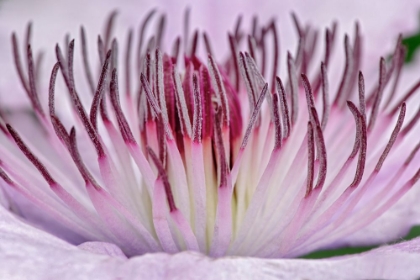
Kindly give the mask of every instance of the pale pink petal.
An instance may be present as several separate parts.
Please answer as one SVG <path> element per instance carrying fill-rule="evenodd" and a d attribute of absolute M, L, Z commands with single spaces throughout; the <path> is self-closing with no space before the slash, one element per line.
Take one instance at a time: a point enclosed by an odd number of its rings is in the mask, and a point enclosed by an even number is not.
<path fill-rule="evenodd" d="M 109 256 L 118 258 L 127 259 L 127 258 L 120 248 L 114 244 L 105 242 L 99 242 L 94 241 L 90 242 L 86 242 L 79 245 L 77 247 L 81 249 L 92 253 L 104 255 L 109 255 Z"/>
<path fill-rule="evenodd" d="M 212 259 L 196 253 L 187 252 L 171 255 L 162 253 L 154 254 L 148 254 L 127 260 L 122 259 L 118 249 L 113 244 L 90 244 L 84 245 L 82 250 L 41 231 L 24 224 L 2 208 L 0 208 L 0 278 L 5 279 L 148 279 L 297 279 L 384 279 L 413 279 L 420 276 L 420 269 L 418 265 L 418 260 L 420 256 L 420 238 L 391 246 L 384 247 L 362 254 L 322 260 L 263 259 L 234 257 L 228 257 L 217 259 Z M 95 255 L 86 251 L 94 251 Z"/>

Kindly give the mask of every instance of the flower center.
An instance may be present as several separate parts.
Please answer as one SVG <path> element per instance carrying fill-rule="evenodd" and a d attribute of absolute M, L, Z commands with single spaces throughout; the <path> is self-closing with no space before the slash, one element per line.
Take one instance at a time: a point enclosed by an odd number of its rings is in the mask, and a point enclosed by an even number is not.
<path fill-rule="evenodd" d="M 406 102 L 413 97 L 420 84 L 416 85 L 398 101 L 395 97 L 405 54 L 400 37 L 390 60 L 380 59 L 378 81 L 371 92 L 365 96 L 364 76 L 359 70 L 361 62 L 361 36 L 357 23 L 353 43 L 346 34 L 344 41 L 345 65 L 335 93 L 331 97 L 327 74 L 338 69 L 331 61 L 333 47 L 337 39 L 336 24 L 325 32 L 325 47 L 321 64 L 315 63 L 318 32 L 310 26 L 302 26 L 294 14 L 293 18 L 299 41 L 295 56 L 287 54 L 287 79 L 278 78 L 280 55 L 277 27 L 274 19 L 261 26 L 255 18 L 249 35 L 241 28 L 241 17 L 229 38 L 230 56 L 222 63 L 217 63 L 207 34 L 196 31 L 189 41 L 187 24 L 184 38 L 176 38 L 171 54 L 163 52 L 162 38 L 166 20 L 164 15 L 159 18 L 156 31 L 146 41 L 146 33 L 156 13 L 153 9 L 140 25 L 136 60 L 132 58 L 134 32 L 128 31 L 122 71 L 118 67 L 118 41 L 111 36 L 116 13 L 111 14 L 106 24 L 105 35 L 98 37 L 100 71 L 95 75 L 90 66 L 85 29 L 81 29 L 82 60 L 88 87 L 84 89 L 74 71 L 75 40 L 66 40 L 65 51 L 56 45 L 56 62 L 50 75 L 48 107 L 39 94 L 39 63 L 34 61 L 30 43 L 31 25 L 27 29 L 26 74 L 21 62 L 17 36 L 13 33 L 12 40 L 16 68 L 38 122 L 38 129 L 46 132 L 42 139 L 35 141 L 15 124 L 0 124 L 4 139 L 0 148 L 0 175 L 10 188 L 53 217 L 52 225 L 57 223 L 87 240 L 115 242 L 128 256 L 159 251 L 173 253 L 183 250 L 201 251 L 212 256 L 243 255 L 266 257 L 293 257 L 326 246 L 370 224 L 397 202 L 420 178 L 420 170 L 413 171 L 413 159 L 420 146 L 410 142 L 420 111 L 405 125 Z M 55 88 L 60 71 L 69 99 L 56 106 Z M 208 62 L 203 62 L 198 54 L 201 37 Z M 39 141 L 48 143 L 51 149 L 45 153 L 36 145 Z M 120 98 L 119 79 L 122 75 L 126 92 Z M 71 107 L 72 113 L 65 114 L 65 106 Z M 132 80 L 137 82 L 136 90 L 132 91 Z M 136 63 L 136 73 L 130 68 Z"/>

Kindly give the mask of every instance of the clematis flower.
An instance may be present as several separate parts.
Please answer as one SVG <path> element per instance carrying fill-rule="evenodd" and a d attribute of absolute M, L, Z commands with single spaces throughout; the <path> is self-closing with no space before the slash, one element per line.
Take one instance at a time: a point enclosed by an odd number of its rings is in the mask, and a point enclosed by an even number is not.
<path fill-rule="evenodd" d="M 377 58 L 368 50 L 368 59 L 363 61 L 363 24 L 356 23 L 353 35 L 341 36 L 335 22 L 322 33 L 292 13 L 296 44 L 283 55 L 280 45 L 279 22 L 272 18 L 253 18 L 249 28 L 243 27 L 241 16 L 227 37 L 227 44 L 222 44 L 209 33 L 192 30 L 190 17 L 194 10 L 185 10 L 181 36 L 158 9 L 151 9 L 141 20 L 137 33 L 127 26 L 124 40 L 114 39 L 113 31 L 118 15 L 112 11 L 106 20 L 103 34 L 92 38 L 83 26 L 75 39 L 69 34 L 55 39 L 57 43 L 48 77 L 41 71 L 42 55 L 36 50 L 30 22 L 23 36 L 19 30 L 12 34 L 10 54 L 20 83 L 11 89 L 8 80 L 1 89 L 25 92 L 30 105 L 12 97 L 2 106 L 0 160 L 1 193 L 0 222 L 0 269 L 3 278 L 80 278 L 84 275 L 87 279 L 144 278 L 158 279 L 177 278 L 219 279 L 223 277 L 334 278 L 413 278 L 420 275 L 418 265 L 420 239 L 383 247 L 363 254 L 316 261 L 291 259 L 316 250 L 351 244 L 376 244 L 391 241 L 403 235 L 419 220 L 413 204 L 419 190 L 419 80 L 408 81 L 403 77 L 405 51 L 400 34 L 390 53 Z M 360 71 L 363 63 L 368 65 L 366 72 Z"/>

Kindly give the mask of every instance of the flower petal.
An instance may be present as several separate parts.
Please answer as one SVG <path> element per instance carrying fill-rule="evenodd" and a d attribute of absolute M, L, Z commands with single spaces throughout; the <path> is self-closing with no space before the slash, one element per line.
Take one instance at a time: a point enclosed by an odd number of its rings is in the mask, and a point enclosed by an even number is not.
<path fill-rule="evenodd" d="M 148 254 L 123 261 L 120 256 L 114 257 L 85 252 L 87 247 L 89 251 L 101 251 L 115 256 L 119 251 L 114 245 L 94 244 L 83 245 L 84 251 L 46 233 L 26 225 L 4 209 L 0 207 L 0 278 L 7 279 L 114 279 L 119 277 L 123 279 L 219 279 L 223 278 L 236 279 L 295 279 L 299 278 L 318 279 L 333 279 L 386 278 L 411 279 L 420 276 L 420 268 L 417 263 L 420 256 L 420 239 L 384 247 L 362 254 L 322 260 L 261 259 L 253 258 L 230 257 L 214 259 L 192 252 L 185 252 L 174 255 L 170 255 L 162 253 L 154 254 Z"/>
<path fill-rule="evenodd" d="M 111 256 L 114 257 L 122 258 L 123 259 L 127 259 L 127 258 L 120 248 L 114 244 L 105 242 L 98 242 L 95 241 L 91 242 L 86 242 L 79 245 L 78 246 L 80 249 L 93 253 Z"/>
<path fill-rule="evenodd" d="M 73 278 L 86 279 L 107 279 L 107 274 L 116 269 L 121 262 L 118 258 L 112 258 L 89 253 L 65 242 L 49 234 L 34 228 L 20 221 L 14 216 L 0 206 L 0 278 L 5 279 L 69 279 Z M 101 267 L 101 262 L 104 267 L 107 262 L 108 270 L 102 272 L 96 268 Z M 81 275 L 92 273 L 94 271 L 93 277 L 85 276 L 85 278 L 80 278 Z"/>

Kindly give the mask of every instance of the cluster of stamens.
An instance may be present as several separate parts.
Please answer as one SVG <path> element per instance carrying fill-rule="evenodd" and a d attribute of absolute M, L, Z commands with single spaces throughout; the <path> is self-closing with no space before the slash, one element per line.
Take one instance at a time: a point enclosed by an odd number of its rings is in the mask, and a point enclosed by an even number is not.
<path fill-rule="evenodd" d="M 83 91 L 91 92 L 90 111 L 83 103 L 74 74 L 75 41 L 66 36 L 65 51 L 56 45 L 56 62 L 51 73 L 47 108 L 38 93 L 40 60 L 34 61 L 30 43 L 31 24 L 25 36 L 27 74 L 21 62 L 17 36 L 13 33 L 12 42 L 16 67 L 23 87 L 29 98 L 40 129 L 45 130 L 45 139 L 51 146 L 51 153 L 57 154 L 59 163 L 48 160 L 49 156 L 39 151 L 28 135 L 2 120 L 3 143 L 0 149 L 0 175 L 12 191 L 17 192 L 54 218 L 51 224 L 58 223 L 87 240 L 113 242 L 129 256 L 158 251 L 173 253 L 184 250 L 199 251 L 213 256 L 242 255 L 265 257 L 294 257 L 328 245 L 370 224 L 397 202 L 420 178 L 420 170 L 411 173 L 420 144 L 413 145 L 407 140 L 417 125 L 420 111 L 404 126 L 407 99 L 413 98 L 420 82 L 399 100 L 394 101 L 405 52 L 400 36 L 389 63 L 381 57 L 379 69 L 379 82 L 365 98 L 364 76 L 359 71 L 361 60 L 361 36 L 357 25 L 353 43 L 345 36 L 345 66 L 338 88 L 330 104 L 327 73 L 331 66 L 331 55 L 336 37 L 336 24 L 325 32 L 325 50 L 320 67 L 310 83 L 308 72 L 316 56 L 314 52 L 319 33 L 310 26 L 303 26 L 293 17 L 299 40 L 295 56 L 287 55 L 287 78 L 285 84 L 278 76 L 280 50 L 275 20 L 261 26 L 255 17 L 250 35 L 245 36 L 240 17 L 233 33 L 228 35 L 231 54 L 223 65 L 217 63 L 207 35 L 197 32 L 188 40 L 188 12 L 186 13 L 184 38 L 177 38 L 170 54 L 163 53 L 162 38 L 166 22 L 165 15 L 159 18 L 155 35 L 145 40 L 147 31 L 155 13 L 154 9 L 145 18 L 140 27 L 136 59 L 132 60 L 133 30 L 128 33 L 122 71 L 118 70 L 118 42 L 111 37 L 116 13 L 112 13 L 107 22 L 104 37 L 98 36 L 99 70 L 97 86 L 90 65 L 85 30 L 81 28 L 81 52 L 88 88 Z M 64 81 L 73 114 L 62 114 L 55 104 L 56 81 L 59 71 Z M 377 179 L 387 160 L 399 164 L 378 186 Z M 206 64 L 196 54 L 201 37 L 208 55 Z M 124 76 L 125 94 L 119 95 L 119 76 Z M 358 90 L 358 105 L 351 101 Z M 273 43 L 271 55 L 267 44 L 270 38 Z M 133 80 L 138 82 L 134 93 L 131 87 Z M 137 72 L 130 71 L 134 60 Z"/>

